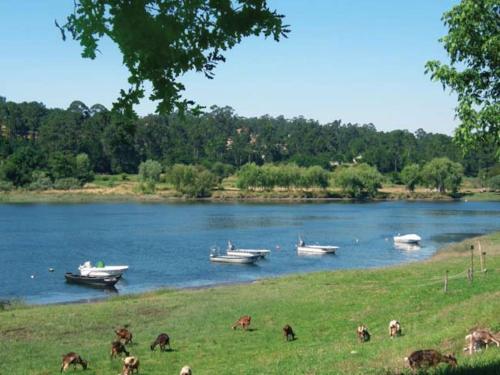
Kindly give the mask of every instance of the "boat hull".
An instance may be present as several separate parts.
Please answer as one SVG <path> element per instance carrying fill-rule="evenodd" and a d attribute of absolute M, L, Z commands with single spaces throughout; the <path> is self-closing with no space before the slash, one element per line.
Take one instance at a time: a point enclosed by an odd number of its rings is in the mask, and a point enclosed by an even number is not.
<path fill-rule="evenodd" d="M 421 237 L 415 234 L 410 234 L 408 235 L 398 236 L 394 236 L 393 238 L 395 243 L 399 243 L 416 244 L 420 242 L 421 241 Z"/>
<path fill-rule="evenodd" d="M 266 250 L 262 249 L 263 250 L 251 249 L 241 249 L 231 250 L 227 249 L 227 255 L 234 256 L 239 256 L 252 257 L 257 256 L 263 258 L 265 258 L 269 253 L 270 255 L 270 250 Z"/>
<path fill-rule="evenodd" d="M 331 246 L 326 247 L 313 246 L 315 247 L 309 246 L 297 246 L 297 252 L 303 254 L 315 254 L 319 255 L 326 254 L 335 254 L 337 247 Z"/>
<path fill-rule="evenodd" d="M 119 281 L 120 277 L 90 277 L 78 275 L 69 272 L 65 274 L 66 282 L 71 283 L 85 285 L 95 287 L 112 287 Z"/>
<path fill-rule="evenodd" d="M 253 264 L 257 261 L 259 257 L 257 256 L 232 256 L 228 255 L 226 256 L 211 256 L 210 259 L 211 262 L 225 263 L 232 264 Z"/>

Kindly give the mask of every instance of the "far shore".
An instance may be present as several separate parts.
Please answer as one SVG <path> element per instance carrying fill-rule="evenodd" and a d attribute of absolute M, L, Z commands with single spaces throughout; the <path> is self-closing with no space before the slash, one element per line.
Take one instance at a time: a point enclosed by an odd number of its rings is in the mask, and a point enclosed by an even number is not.
<path fill-rule="evenodd" d="M 199 198 L 187 198 L 172 189 L 161 187 L 151 194 L 137 192 L 133 183 L 129 183 L 111 187 L 96 186 L 92 184 L 79 189 L 65 190 L 30 191 L 21 189 L 0 193 L 0 203 L 78 203 L 133 202 L 157 203 L 194 202 L 307 202 L 347 201 L 389 201 L 393 200 L 424 201 L 451 201 L 455 200 L 472 201 L 500 201 L 500 192 L 486 191 L 479 189 L 467 189 L 462 191 L 456 196 L 434 192 L 427 189 L 418 189 L 413 192 L 406 191 L 402 186 L 383 187 L 374 198 L 354 199 L 337 190 L 300 190 L 244 191 L 233 188 L 214 190 L 211 197 Z"/>

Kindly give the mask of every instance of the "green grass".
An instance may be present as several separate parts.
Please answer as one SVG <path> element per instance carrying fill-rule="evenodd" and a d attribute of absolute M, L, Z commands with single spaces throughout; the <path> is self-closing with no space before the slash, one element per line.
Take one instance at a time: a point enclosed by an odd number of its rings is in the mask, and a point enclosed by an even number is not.
<path fill-rule="evenodd" d="M 90 361 L 86 374 L 119 374 L 120 362 L 109 358 L 110 344 L 114 337 L 113 328 L 126 324 L 133 333 L 135 344 L 128 349 L 141 360 L 141 375 L 177 374 L 183 365 L 189 364 L 196 374 L 382 374 L 405 372 L 403 358 L 415 349 L 432 348 L 458 354 L 459 368 L 453 372 L 441 366 L 436 373 L 472 374 L 500 374 L 500 348 L 493 347 L 471 357 L 463 355 L 464 337 L 471 327 L 480 326 L 500 331 L 500 232 L 481 239 L 482 248 L 487 251 L 487 273 L 476 273 L 473 285 L 469 284 L 464 275 L 453 278 L 469 266 L 469 241 L 449 247 L 428 261 L 381 269 L 314 273 L 264 280 L 256 283 L 196 290 L 170 290 L 136 296 L 124 296 L 96 303 L 13 308 L 0 312 L 0 374 L 58 374 L 61 354 L 74 350 Z M 171 335 L 172 352 L 151 352 L 148 345 L 161 331 Z M 230 330 L 230 325 L 244 313 L 252 316 L 251 331 Z M 373 339 L 364 345 L 357 342 L 355 329 L 359 323 L 367 324 Z M 404 336 L 390 340 L 386 328 L 391 319 L 400 319 Z M 293 342 L 284 342 L 280 329 L 286 324 L 291 324 L 299 338 Z M 446 270 L 450 271 L 449 293 L 443 294 L 442 278 Z"/>
<path fill-rule="evenodd" d="M 489 192 L 484 192 L 469 194 L 464 194 L 462 199 L 472 201 L 500 201 L 500 192 L 495 192 L 491 191 Z"/>

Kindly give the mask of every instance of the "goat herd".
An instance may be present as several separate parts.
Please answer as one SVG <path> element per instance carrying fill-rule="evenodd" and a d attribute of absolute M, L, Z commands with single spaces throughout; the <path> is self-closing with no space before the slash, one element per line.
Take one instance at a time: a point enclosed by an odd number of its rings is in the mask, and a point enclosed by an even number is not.
<path fill-rule="evenodd" d="M 121 328 L 115 331 L 116 335 L 116 340 L 111 343 L 111 358 L 115 358 L 124 355 L 121 375 L 131 375 L 139 372 L 139 359 L 128 352 L 125 345 L 132 344 L 132 333 L 126 328 Z M 413 351 L 405 360 L 409 367 L 414 371 L 423 368 L 435 367 L 440 363 L 446 363 L 456 368 L 457 360 L 453 354 L 442 355 L 438 350 L 431 349 Z M 500 340 L 498 336 L 485 329 L 474 329 L 465 337 L 468 345 L 463 349 L 471 354 L 493 343 L 500 348 Z M 83 369 L 87 369 L 87 361 L 83 359 L 76 353 L 70 352 L 63 356 L 60 372 L 66 371 L 71 364 L 75 369 L 77 365 L 81 365 Z M 158 345 L 162 352 L 170 348 L 170 339 L 167 333 L 162 333 L 149 345 L 152 352 Z M 389 337 L 394 338 L 400 336 L 402 332 L 401 324 L 396 320 L 392 320 L 389 324 Z M 371 336 L 366 325 L 359 325 L 356 331 L 359 342 L 365 342 L 369 341 Z M 244 330 L 248 330 L 251 322 L 251 316 L 246 315 L 239 318 L 231 327 L 233 330 L 240 326 Z M 283 327 L 282 331 L 285 341 L 291 341 L 295 340 L 295 334 L 291 326 L 287 324 Z M 192 375 L 192 371 L 189 366 L 185 366 L 180 370 L 180 375 Z"/>
<path fill-rule="evenodd" d="M 414 371 L 416 371 L 421 368 L 425 368 L 434 367 L 441 363 L 446 363 L 454 367 L 458 366 L 456 357 L 452 354 L 443 355 L 439 351 L 432 349 L 425 349 L 412 352 L 409 356 L 404 358 L 409 367 Z M 484 329 L 473 329 L 465 338 L 467 342 L 468 346 L 463 349 L 471 354 L 492 343 L 493 343 L 500 347 L 500 340 L 493 334 L 489 331 Z M 401 324 L 396 320 L 391 320 L 389 324 L 389 334 L 391 338 L 399 336 L 402 334 Z M 362 325 L 357 328 L 357 334 L 359 341 L 364 342 L 369 341 L 371 336 L 366 326 Z"/>
<path fill-rule="evenodd" d="M 127 350 L 125 345 L 132 344 L 133 334 L 126 328 L 121 328 L 115 331 L 116 335 L 116 340 L 111 343 L 111 358 L 115 358 L 124 355 L 121 375 L 130 375 L 139 372 L 139 359 L 134 356 L 130 356 L 130 354 Z M 71 364 L 75 369 L 77 365 L 81 365 L 84 370 L 87 369 L 88 362 L 76 353 L 72 352 L 63 355 L 60 372 L 66 371 Z M 169 337 L 167 333 L 162 333 L 151 343 L 150 348 L 153 352 L 158 345 L 161 351 L 165 351 L 167 347 L 171 350 Z M 181 370 L 180 375 L 192 375 L 192 369 L 188 366 L 184 366 Z"/>

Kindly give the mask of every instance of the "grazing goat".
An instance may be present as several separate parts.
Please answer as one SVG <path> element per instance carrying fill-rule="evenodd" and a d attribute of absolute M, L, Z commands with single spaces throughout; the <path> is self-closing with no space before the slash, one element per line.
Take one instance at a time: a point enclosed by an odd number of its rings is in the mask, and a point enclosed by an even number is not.
<path fill-rule="evenodd" d="M 127 344 L 132 343 L 132 334 L 128 329 L 124 328 L 119 328 L 121 329 L 115 330 L 115 332 L 119 341 L 124 340 L 124 344 Z"/>
<path fill-rule="evenodd" d="M 360 342 L 365 342 L 369 341 L 371 336 L 368 331 L 367 327 L 364 325 L 359 325 L 357 329 L 357 335 Z"/>
<path fill-rule="evenodd" d="M 391 320 L 389 324 L 389 334 L 391 338 L 393 338 L 397 336 L 400 336 L 402 331 L 401 332 L 401 327 L 400 323 L 396 320 Z"/>
<path fill-rule="evenodd" d="M 440 363 L 448 363 L 453 367 L 457 367 L 457 361 L 453 354 L 443 355 L 439 352 L 430 348 L 425 350 L 420 350 L 412 352 L 409 357 L 405 358 L 413 372 L 415 372 L 421 368 L 435 367 Z"/>
<path fill-rule="evenodd" d="M 76 366 L 76 365 L 80 364 L 85 371 L 87 368 L 87 361 L 83 360 L 79 355 L 73 352 L 70 352 L 62 356 L 62 362 L 60 372 L 66 371 L 71 364 L 75 370 Z"/>
<path fill-rule="evenodd" d="M 234 330 L 239 326 L 240 326 L 245 330 L 247 330 L 251 322 L 251 317 L 249 316 L 242 316 L 232 325 L 232 329 Z"/>
<path fill-rule="evenodd" d="M 192 375 L 192 371 L 190 367 L 189 366 L 185 366 L 181 369 L 180 374 L 181 375 Z"/>
<path fill-rule="evenodd" d="M 151 351 L 154 351 L 157 345 L 159 345 L 161 351 L 165 351 L 165 347 L 168 346 L 169 349 L 171 349 L 170 344 L 170 339 L 167 333 L 162 333 L 157 336 L 156 340 L 152 343 L 150 347 Z"/>
<path fill-rule="evenodd" d="M 129 356 L 129 352 L 126 349 L 125 345 L 120 341 L 114 341 L 113 343 L 112 341 L 111 354 L 111 358 L 115 358 L 120 355 L 124 353 L 127 358 Z"/>
<path fill-rule="evenodd" d="M 293 330 L 291 326 L 287 324 L 287 325 L 284 326 L 282 330 L 283 330 L 283 334 L 286 341 L 291 341 L 295 340 L 295 335 Z"/>
<path fill-rule="evenodd" d="M 130 375 L 134 373 L 138 373 L 139 369 L 139 359 L 133 356 L 129 356 L 123 359 L 123 364 L 122 375 Z"/>
<path fill-rule="evenodd" d="M 499 339 L 495 337 L 492 333 L 487 330 L 474 330 L 464 338 L 468 341 L 468 347 L 464 348 L 464 352 L 468 350 L 470 355 L 477 351 L 482 347 L 485 346 L 487 347 L 489 344 L 494 343 L 500 348 L 500 343 Z"/>

